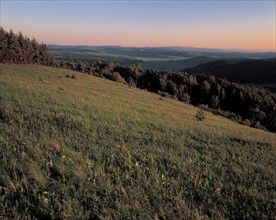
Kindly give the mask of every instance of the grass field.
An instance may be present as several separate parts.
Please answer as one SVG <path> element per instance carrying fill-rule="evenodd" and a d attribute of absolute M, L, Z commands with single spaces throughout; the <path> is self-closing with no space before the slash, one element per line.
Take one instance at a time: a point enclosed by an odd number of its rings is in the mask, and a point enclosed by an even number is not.
<path fill-rule="evenodd" d="M 32 218 L 45 219 L 174 219 L 275 219 L 276 215 L 276 148 L 276 134 L 240 125 L 205 111 L 206 118 L 202 121 L 196 120 L 195 116 L 198 110 L 192 106 L 120 84 L 102 79 L 71 71 L 43 66 L 25 65 L 0 65 L 1 70 L 0 107 L 1 130 L 0 135 L 0 175 L 0 219 L 28 219 Z M 76 79 L 69 78 L 74 74 Z"/>

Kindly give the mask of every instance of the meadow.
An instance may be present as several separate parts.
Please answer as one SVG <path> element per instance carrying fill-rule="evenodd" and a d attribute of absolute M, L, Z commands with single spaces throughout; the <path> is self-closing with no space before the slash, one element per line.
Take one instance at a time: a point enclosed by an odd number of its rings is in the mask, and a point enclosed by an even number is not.
<path fill-rule="evenodd" d="M 7 219 L 137 219 L 275 219 L 276 215 L 276 160 L 276 134 L 241 125 L 204 111 L 205 117 L 201 122 L 195 118 L 198 109 L 190 105 L 118 83 L 68 70 L 36 65 L 0 65 L 1 74 L 0 81 L 0 145 L 0 218 Z"/>

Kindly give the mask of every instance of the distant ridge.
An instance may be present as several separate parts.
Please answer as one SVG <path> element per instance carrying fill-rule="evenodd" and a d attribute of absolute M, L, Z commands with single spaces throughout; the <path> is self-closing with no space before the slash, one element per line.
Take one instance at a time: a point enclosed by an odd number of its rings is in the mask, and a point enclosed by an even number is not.
<path fill-rule="evenodd" d="M 80 47 L 89 48 L 122 48 L 141 49 L 149 49 L 168 50 L 184 51 L 211 52 L 216 52 L 235 53 L 255 54 L 269 54 L 272 56 L 276 56 L 276 52 L 268 51 L 260 51 L 254 50 L 250 51 L 248 50 L 228 49 L 210 48 L 198 47 L 178 46 L 131 46 L 111 45 L 73 45 L 67 44 L 69 45 L 53 44 L 47 44 L 47 46 L 52 47 L 77 47 L 82 48 Z"/>
<path fill-rule="evenodd" d="M 48 45 L 49 50 L 55 59 L 69 59 L 89 61 L 89 62 L 98 60 L 107 61 L 111 61 L 123 64 L 124 65 L 130 65 L 139 64 L 144 68 L 155 68 L 159 70 L 170 70 L 178 71 L 188 67 L 196 66 L 196 65 L 221 59 L 267 59 L 276 57 L 275 53 L 271 52 L 244 52 L 230 51 L 218 49 L 193 48 L 191 47 L 125 47 L 116 45 L 98 46 L 74 45 L 76 46 L 64 45 Z"/>
<path fill-rule="evenodd" d="M 225 78 L 228 80 L 240 83 L 276 83 L 276 57 L 271 59 L 265 59 L 261 60 L 251 59 L 242 59 L 220 60 L 216 61 L 198 65 L 199 66 L 183 69 L 189 73 L 210 74 L 221 78 Z"/>

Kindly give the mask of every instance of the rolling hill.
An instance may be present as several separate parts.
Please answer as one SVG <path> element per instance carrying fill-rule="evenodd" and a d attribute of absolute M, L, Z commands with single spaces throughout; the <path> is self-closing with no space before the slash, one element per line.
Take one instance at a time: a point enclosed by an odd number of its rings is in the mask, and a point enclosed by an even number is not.
<path fill-rule="evenodd" d="M 197 65 L 197 66 L 184 69 L 187 73 L 200 73 L 210 74 L 221 78 L 225 78 L 230 81 L 241 83 L 261 84 L 274 83 L 276 86 L 276 58 L 272 59 L 265 59 L 261 60 L 251 59 L 243 59 L 219 60 L 202 64 Z"/>
<path fill-rule="evenodd" d="M 79 59 L 87 62 L 100 61 L 110 61 L 119 63 L 125 65 L 130 65 L 139 64 L 144 68 L 154 68 L 160 70 L 168 70 L 179 71 L 185 68 L 191 67 L 208 62 L 214 61 L 218 59 L 246 59 L 250 58 L 255 59 L 267 59 L 275 57 L 275 53 L 269 52 L 260 53 L 231 51 L 216 49 L 201 48 L 181 47 L 132 47 L 110 46 L 80 46 L 48 45 L 49 50 L 53 55 L 54 59 L 58 60 Z"/>
<path fill-rule="evenodd" d="M 179 71 L 185 68 L 196 66 L 199 64 L 201 64 L 211 62 L 216 60 L 216 58 L 205 56 L 196 56 L 198 57 L 186 58 L 188 59 L 170 60 L 161 60 L 153 61 L 155 60 L 138 63 L 144 68 L 153 68 L 159 70 Z"/>
<path fill-rule="evenodd" d="M 151 93 L 99 78 L 68 70 L 36 65 L 1 65 L 0 92 L 0 141 L 1 145 L 0 192 L 0 217 L 4 219 L 62 219 L 67 218 L 78 219 L 182 219 L 246 219 L 255 218 L 274 219 L 276 215 L 275 197 L 276 177 L 276 138 L 275 134 L 240 125 L 205 111 L 205 118 L 202 122 L 195 118 L 198 108 Z"/>

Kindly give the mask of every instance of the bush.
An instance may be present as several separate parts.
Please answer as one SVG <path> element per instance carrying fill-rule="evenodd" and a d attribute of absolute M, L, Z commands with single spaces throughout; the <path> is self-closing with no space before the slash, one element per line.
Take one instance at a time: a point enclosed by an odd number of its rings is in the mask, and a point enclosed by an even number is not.
<path fill-rule="evenodd" d="M 159 90 L 158 93 L 161 97 L 165 97 L 170 98 L 171 97 L 169 93 L 165 92 Z"/>
<path fill-rule="evenodd" d="M 208 105 L 202 104 L 201 104 L 197 106 L 199 107 L 197 108 L 201 108 L 200 109 L 208 111 L 209 109 Z"/>
<path fill-rule="evenodd" d="M 205 114 L 203 110 L 201 109 L 199 109 L 196 114 L 195 116 L 197 120 L 202 121 L 204 118 L 205 120 Z"/>

